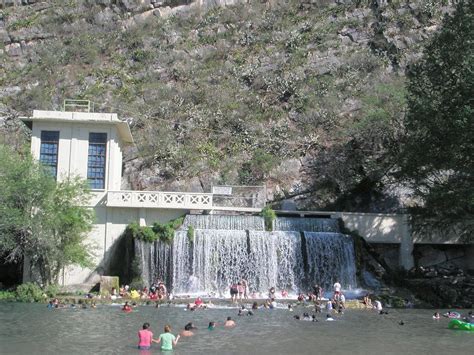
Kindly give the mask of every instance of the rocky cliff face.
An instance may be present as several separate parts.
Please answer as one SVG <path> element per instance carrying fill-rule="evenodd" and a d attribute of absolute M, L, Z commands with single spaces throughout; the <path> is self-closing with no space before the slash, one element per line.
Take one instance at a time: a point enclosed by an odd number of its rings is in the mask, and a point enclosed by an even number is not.
<path fill-rule="evenodd" d="M 143 0 L 60 1 L 0 0 L 0 81 L 0 111 L 1 141 L 20 146 L 26 137 L 17 116 L 30 114 L 32 109 L 60 109 L 64 98 L 81 98 L 94 100 L 97 111 L 114 111 L 131 123 L 138 149 L 127 152 L 126 174 L 129 187 L 145 189 L 207 190 L 213 184 L 267 184 L 270 201 L 294 199 L 300 207 L 353 209 L 371 211 L 394 211 L 400 206 L 400 187 L 391 183 L 389 173 L 395 164 L 392 157 L 403 129 L 399 121 L 404 109 L 404 71 L 421 56 L 423 45 L 439 27 L 442 17 L 453 9 L 451 2 L 378 0 L 328 1 Z"/>

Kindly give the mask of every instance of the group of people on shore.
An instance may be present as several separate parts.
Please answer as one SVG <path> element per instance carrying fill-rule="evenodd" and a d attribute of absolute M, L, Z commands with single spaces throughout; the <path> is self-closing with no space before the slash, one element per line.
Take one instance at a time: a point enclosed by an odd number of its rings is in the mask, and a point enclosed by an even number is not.
<path fill-rule="evenodd" d="M 110 294 L 110 299 L 115 300 L 119 298 L 126 298 L 146 300 L 157 301 L 165 300 L 169 298 L 165 284 L 159 280 L 148 288 L 146 286 L 139 290 L 131 289 L 129 285 L 122 285 L 117 292 L 116 288 L 112 287 Z"/>

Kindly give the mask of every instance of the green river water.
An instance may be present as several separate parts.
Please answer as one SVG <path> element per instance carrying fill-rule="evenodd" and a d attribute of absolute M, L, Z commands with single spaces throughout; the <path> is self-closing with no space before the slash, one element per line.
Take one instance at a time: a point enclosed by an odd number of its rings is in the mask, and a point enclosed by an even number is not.
<path fill-rule="evenodd" d="M 389 315 L 380 315 L 371 310 L 349 310 L 333 322 L 323 321 L 325 314 L 318 314 L 319 322 L 295 321 L 292 316 L 311 310 L 300 307 L 293 312 L 284 309 L 256 310 L 254 316 L 238 317 L 236 308 L 227 308 L 200 310 L 194 312 L 184 311 L 184 307 L 176 306 L 156 308 L 152 306 L 140 306 L 128 314 L 121 312 L 119 306 L 99 305 L 97 309 L 72 309 L 48 310 L 44 304 L 0 303 L 0 354 L 149 354 L 160 353 L 159 346 L 155 344 L 151 351 L 140 351 L 136 349 L 138 331 L 144 322 L 149 322 L 156 338 L 166 324 L 171 324 L 174 335 L 181 330 L 187 322 L 193 321 L 198 328 L 194 337 L 181 338 L 173 354 L 399 354 L 474 354 L 474 332 L 448 330 L 448 319 L 432 320 L 433 310 L 389 310 Z M 206 330 L 210 320 L 223 323 L 227 316 L 232 316 L 238 324 L 234 329 L 225 329 L 221 326 L 213 331 Z M 398 323 L 403 319 L 404 325 Z"/>

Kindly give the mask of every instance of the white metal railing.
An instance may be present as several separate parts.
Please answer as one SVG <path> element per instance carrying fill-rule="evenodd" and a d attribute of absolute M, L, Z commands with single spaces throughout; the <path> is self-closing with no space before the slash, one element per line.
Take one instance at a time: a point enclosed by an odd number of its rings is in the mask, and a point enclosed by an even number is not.
<path fill-rule="evenodd" d="M 69 99 L 65 99 L 63 102 L 63 111 L 89 112 L 88 113 L 95 111 L 94 110 L 94 103 L 89 100 L 81 100 Z"/>
<path fill-rule="evenodd" d="M 163 208 L 186 209 L 212 209 L 213 203 L 212 198 L 212 194 L 200 193 L 174 192 L 146 191 L 109 191 L 107 194 L 107 206 L 111 207 L 152 208 Z"/>

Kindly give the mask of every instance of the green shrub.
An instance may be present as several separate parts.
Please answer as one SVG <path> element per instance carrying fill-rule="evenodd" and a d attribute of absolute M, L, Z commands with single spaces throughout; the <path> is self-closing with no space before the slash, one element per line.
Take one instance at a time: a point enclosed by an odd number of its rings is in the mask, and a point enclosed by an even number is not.
<path fill-rule="evenodd" d="M 155 242 L 158 239 L 157 236 L 154 231 L 151 227 L 150 227 L 145 226 L 140 228 L 140 233 L 139 231 L 138 239 L 140 239 L 146 242 L 151 243 Z"/>
<path fill-rule="evenodd" d="M 193 244 L 194 242 L 194 236 L 195 230 L 193 226 L 189 226 L 187 232 L 187 237 L 190 244 Z"/>
<path fill-rule="evenodd" d="M 125 234 L 133 238 L 137 238 L 137 235 L 138 237 L 140 231 L 140 227 L 138 223 L 136 222 L 132 222 L 127 226 L 125 230 Z"/>
<path fill-rule="evenodd" d="M 166 224 L 162 224 L 157 222 L 153 224 L 153 231 L 156 233 L 157 239 L 170 245 L 173 241 L 174 235 L 175 230 L 174 229 L 170 223 Z"/>
<path fill-rule="evenodd" d="M 127 236 L 141 240 L 150 243 L 152 243 L 158 240 L 170 244 L 172 243 L 174 237 L 174 233 L 182 224 L 184 220 L 184 217 L 181 217 L 170 221 L 164 224 L 157 222 L 154 223 L 152 227 L 144 226 L 139 226 L 139 224 L 135 222 L 130 223 L 127 227 L 124 233 Z"/>
<path fill-rule="evenodd" d="M 46 297 L 43 290 L 41 289 L 39 285 L 29 282 L 31 283 L 26 283 L 18 286 L 16 290 L 17 296 L 17 300 L 23 302 L 38 302 L 44 300 Z"/>
<path fill-rule="evenodd" d="M 3 301 L 9 302 L 10 301 L 14 301 L 16 298 L 16 293 L 12 291 L 0 291 L 0 302 Z"/>
<path fill-rule="evenodd" d="M 269 206 L 265 206 L 263 210 L 261 211 L 261 215 L 264 219 L 265 225 L 265 230 L 268 231 L 272 231 L 273 229 L 273 222 L 276 218 L 276 214 L 274 210 Z"/>
<path fill-rule="evenodd" d="M 128 225 L 125 231 L 125 235 L 147 242 L 152 243 L 156 241 L 157 240 L 157 236 L 156 236 L 154 231 L 151 227 L 143 226 L 139 226 L 139 224 L 135 222 L 133 222 Z"/>
<path fill-rule="evenodd" d="M 180 217 L 175 219 L 167 223 L 168 224 L 175 230 L 176 230 L 182 225 L 184 221 L 184 217 Z"/>
<path fill-rule="evenodd" d="M 44 293 L 49 297 L 53 298 L 57 296 L 59 294 L 60 290 L 60 286 L 56 284 L 50 284 L 52 285 L 48 285 L 44 290 Z"/>

